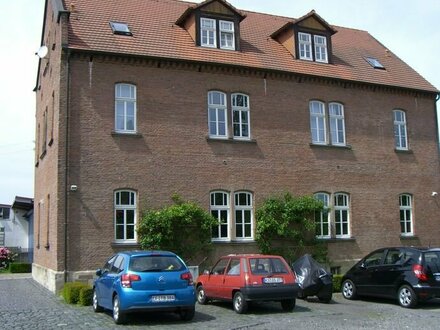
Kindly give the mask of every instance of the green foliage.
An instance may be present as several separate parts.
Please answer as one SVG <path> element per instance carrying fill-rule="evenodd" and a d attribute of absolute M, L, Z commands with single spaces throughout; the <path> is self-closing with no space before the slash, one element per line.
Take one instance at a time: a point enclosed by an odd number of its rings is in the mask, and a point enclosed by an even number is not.
<path fill-rule="evenodd" d="M 32 265 L 28 263 L 12 263 L 9 265 L 9 269 L 11 273 L 31 273 L 32 271 Z"/>
<path fill-rule="evenodd" d="M 89 285 L 82 287 L 79 292 L 79 295 L 78 304 L 82 306 L 88 306 L 92 305 L 93 290 Z"/>
<path fill-rule="evenodd" d="M 278 254 L 283 256 L 290 262 L 300 255 L 306 245 L 312 246 L 318 246 L 315 237 L 315 228 L 314 213 L 323 210 L 323 203 L 310 196 L 293 197 L 289 192 L 283 195 L 270 197 L 264 201 L 256 211 L 256 240 L 262 253 L 269 254 Z M 322 262 L 322 251 L 312 251 L 312 255 L 318 254 Z"/>
<path fill-rule="evenodd" d="M 81 282 L 69 282 L 65 284 L 63 288 L 62 295 L 67 303 L 72 304 L 76 304 L 79 302 L 80 292 L 83 288 L 88 288 L 89 286 L 88 284 Z"/>
<path fill-rule="evenodd" d="M 158 210 L 146 210 L 141 217 L 137 231 L 140 245 L 143 249 L 156 250 L 169 250 L 179 255 L 185 260 L 189 260 L 196 253 L 207 251 L 211 244 L 211 239 L 212 227 L 218 225 L 218 221 L 206 211 L 198 205 L 192 202 L 184 202 L 180 197 L 176 195 L 172 197 L 174 204 Z"/>
<path fill-rule="evenodd" d="M 343 275 L 333 275 L 333 292 L 340 292 L 341 290 L 342 279 Z"/>

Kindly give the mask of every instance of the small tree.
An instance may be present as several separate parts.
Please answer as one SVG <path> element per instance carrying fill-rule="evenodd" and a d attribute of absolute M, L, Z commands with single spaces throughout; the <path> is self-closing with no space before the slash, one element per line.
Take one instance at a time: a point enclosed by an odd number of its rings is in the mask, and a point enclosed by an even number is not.
<path fill-rule="evenodd" d="M 177 254 L 186 260 L 191 260 L 199 254 L 208 251 L 211 244 L 211 239 L 212 227 L 218 225 L 217 220 L 197 204 L 192 202 L 183 202 L 179 196 L 173 196 L 173 205 L 157 210 L 146 210 L 141 217 L 137 231 L 140 244 L 143 249 L 151 249 L 168 250 Z"/>
<path fill-rule="evenodd" d="M 289 192 L 281 196 L 275 196 L 267 198 L 256 211 L 256 240 L 262 253 L 271 254 L 280 254 L 290 261 L 299 256 L 299 252 L 303 250 L 306 245 L 315 247 L 319 247 L 320 255 L 320 259 L 322 259 L 322 247 L 315 239 L 315 228 L 314 213 L 323 210 L 323 203 L 310 196 L 293 197 Z"/>

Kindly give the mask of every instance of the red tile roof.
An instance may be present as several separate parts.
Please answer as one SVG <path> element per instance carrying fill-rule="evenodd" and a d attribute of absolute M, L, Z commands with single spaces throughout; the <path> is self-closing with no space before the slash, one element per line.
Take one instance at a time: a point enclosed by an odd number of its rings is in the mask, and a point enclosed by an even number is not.
<path fill-rule="evenodd" d="M 122 1 L 100 0 L 63 0 L 68 10 L 74 3 L 74 11 L 70 14 L 69 29 L 69 49 L 114 53 L 140 56 L 155 57 L 240 66 L 262 69 L 274 70 L 360 82 L 392 86 L 431 92 L 437 92 L 436 88 L 374 38 L 368 32 L 349 28 L 330 26 L 338 32 L 332 36 L 333 64 L 318 63 L 295 59 L 283 46 L 271 37 L 272 34 L 295 19 L 241 10 L 237 10 L 246 16 L 240 24 L 241 42 L 241 51 L 233 51 L 198 47 L 185 29 L 175 24 L 186 10 L 196 4 L 175 0 L 126 0 Z M 110 21 L 127 23 L 134 36 L 130 37 L 113 34 L 109 24 Z M 376 58 L 385 66 L 386 70 L 373 69 L 363 57 L 367 56 Z"/>

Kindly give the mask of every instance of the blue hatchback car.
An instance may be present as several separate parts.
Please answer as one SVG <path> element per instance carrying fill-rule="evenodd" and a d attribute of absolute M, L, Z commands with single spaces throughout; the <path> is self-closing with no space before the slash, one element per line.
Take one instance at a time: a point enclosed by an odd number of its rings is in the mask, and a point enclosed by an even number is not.
<path fill-rule="evenodd" d="M 93 289 L 93 308 L 95 312 L 100 312 L 104 309 L 113 310 L 113 318 L 116 324 L 121 324 L 126 321 L 128 313 L 143 311 L 166 312 L 177 312 L 183 320 L 190 320 L 194 317 L 196 299 L 192 276 L 182 259 L 172 252 L 164 251 L 129 251 L 118 253 L 110 258 L 105 264 L 103 268 L 96 271 L 97 277 L 94 282 Z"/>

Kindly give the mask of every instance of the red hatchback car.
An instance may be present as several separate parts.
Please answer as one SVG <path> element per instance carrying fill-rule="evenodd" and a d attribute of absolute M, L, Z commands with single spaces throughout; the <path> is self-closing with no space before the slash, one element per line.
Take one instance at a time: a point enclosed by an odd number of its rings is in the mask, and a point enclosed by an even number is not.
<path fill-rule="evenodd" d="M 255 301 L 279 301 L 284 311 L 292 311 L 295 306 L 298 287 L 295 280 L 295 275 L 286 262 L 281 256 L 256 254 L 236 254 L 221 257 L 210 271 L 207 270 L 197 278 L 196 285 L 197 299 L 199 304 L 205 304 L 210 300 L 219 300 L 232 301 L 234 310 L 238 313 L 246 313 L 248 306 L 248 302 Z"/>

